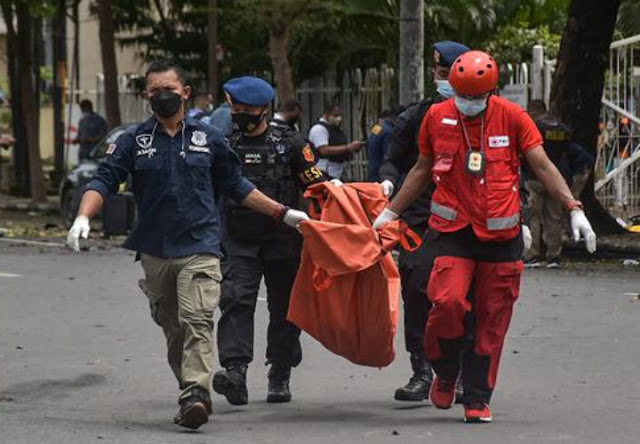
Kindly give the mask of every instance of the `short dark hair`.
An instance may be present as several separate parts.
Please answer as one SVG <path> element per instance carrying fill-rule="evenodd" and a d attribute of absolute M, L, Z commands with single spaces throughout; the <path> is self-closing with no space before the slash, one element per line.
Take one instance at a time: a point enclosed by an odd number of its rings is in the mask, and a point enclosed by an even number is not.
<path fill-rule="evenodd" d="M 87 99 L 85 99 L 81 101 L 79 105 L 81 110 L 85 111 L 83 110 L 93 111 L 93 105 L 91 101 Z"/>
<path fill-rule="evenodd" d="M 326 104 L 323 111 L 323 114 L 329 114 L 336 109 L 340 109 L 340 105 L 336 103 L 329 103 L 331 104 Z"/>
<path fill-rule="evenodd" d="M 185 85 L 187 85 L 189 81 L 188 75 L 184 69 L 174 61 L 167 59 L 157 59 L 150 63 L 145 74 L 145 83 L 146 83 L 150 74 L 156 73 L 160 73 L 172 70 L 176 73 L 180 81 Z"/>
<path fill-rule="evenodd" d="M 293 112 L 297 110 L 297 109 L 302 110 L 302 106 L 300 102 L 297 100 L 293 99 L 287 101 L 281 106 L 281 110 L 284 112 Z"/>
<path fill-rule="evenodd" d="M 529 102 L 527 108 L 528 111 L 531 112 L 546 113 L 547 109 L 546 105 L 544 101 L 539 99 L 534 99 Z"/>

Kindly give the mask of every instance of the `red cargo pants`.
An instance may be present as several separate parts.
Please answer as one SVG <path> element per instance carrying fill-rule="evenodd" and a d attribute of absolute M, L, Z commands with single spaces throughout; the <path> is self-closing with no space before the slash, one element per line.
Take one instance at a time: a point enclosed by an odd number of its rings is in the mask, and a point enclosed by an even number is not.
<path fill-rule="evenodd" d="M 523 267 L 520 257 L 522 253 L 522 241 L 520 236 L 509 242 L 483 242 L 476 238 L 471 229 L 467 228 L 455 233 L 440 233 L 436 240 L 437 256 L 428 286 L 428 296 L 433 305 L 429 315 L 425 336 L 425 352 L 437 375 L 445 379 L 456 379 L 462 369 L 465 402 L 478 401 L 489 402 L 495 385 L 501 353 L 511 318 L 514 304 L 519 294 L 520 279 Z"/>

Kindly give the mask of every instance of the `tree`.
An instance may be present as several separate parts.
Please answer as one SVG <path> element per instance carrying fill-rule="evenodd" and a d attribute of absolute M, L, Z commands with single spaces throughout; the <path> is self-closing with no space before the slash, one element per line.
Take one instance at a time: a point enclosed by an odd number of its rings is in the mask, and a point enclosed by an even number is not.
<path fill-rule="evenodd" d="M 609 56 L 609 48 L 613 37 L 620 0 L 610 0 L 605 2 L 598 0 L 572 0 L 569 7 L 567 21 L 561 43 L 551 90 L 551 111 L 572 129 L 575 140 L 583 146 L 595 157 L 602 96 Z M 622 229 L 596 199 L 592 175 L 581 197 L 587 213 L 596 231 L 603 234 L 621 232 Z"/>
<path fill-rule="evenodd" d="M 3 0 L 1 4 L 4 20 L 8 24 L 9 40 L 16 46 L 12 53 L 16 60 L 15 71 L 20 76 L 18 96 L 20 110 L 18 114 L 22 117 L 22 121 L 15 121 L 13 126 L 22 126 L 28 159 L 31 197 L 37 202 L 46 202 L 46 191 L 39 142 L 39 109 L 37 89 L 39 86 L 36 81 L 39 76 L 34 76 L 34 35 L 39 35 L 34 26 L 34 17 L 38 17 L 42 6 L 37 2 Z M 15 20 L 16 26 L 10 25 Z M 13 75 L 12 82 L 17 80 Z"/>
<path fill-rule="evenodd" d="M 407 104 L 421 100 L 424 95 L 424 0 L 402 0 L 400 11 L 400 48 L 399 73 L 400 103 Z"/>
<path fill-rule="evenodd" d="M 118 76 L 117 63 L 115 53 L 115 36 L 112 6 L 112 0 L 97 0 L 97 13 L 99 21 L 99 34 L 104 80 L 104 86 L 106 117 L 110 128 L 121 125 L 121 119 L 119 103 Z"/>

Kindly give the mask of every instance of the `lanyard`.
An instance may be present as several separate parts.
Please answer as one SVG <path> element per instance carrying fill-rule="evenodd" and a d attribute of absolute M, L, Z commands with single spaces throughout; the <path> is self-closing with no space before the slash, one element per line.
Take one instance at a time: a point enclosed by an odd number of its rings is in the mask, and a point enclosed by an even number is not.
<path fill-rule="evenodd" d="M 185 128 L 186 126 L 184 118 L 181 123 L 182 123 L 181 133 L 182 139 L 180 155 L 182 158 L 186 158 L 185 143 Z M 159 124 L 157 120 L 153 127 L 151 135 L 151 139 L 150 146 L 152 145 L 155 137 L 156 130 Z"/>
<path fill-rule="evenodd" d="M 470 142 L 465 123 L 462 115 L 458 112 L 459 117 L 464 138 L 466 143 L 469 150 L 474 150 Z M 483 112 L 481 123 L 480 147 L 480 152 L 483 153 L 484 151 L 484 132 L 485 116 Z"/>

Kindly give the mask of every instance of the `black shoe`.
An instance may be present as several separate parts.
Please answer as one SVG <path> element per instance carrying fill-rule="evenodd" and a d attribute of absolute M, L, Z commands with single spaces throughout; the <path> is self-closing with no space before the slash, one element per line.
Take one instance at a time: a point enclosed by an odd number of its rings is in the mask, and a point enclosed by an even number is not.
<path fill-rule="evenodd" d="M 216 372 L 213 378 L 212 384 L 215 392 L 225 396 L 230 404 L 235 405 L 246 405 L 248 402 L 248 391 L 246 383 L 247 364 L 232 364 L 224 370 Z"/>
<path fill-rule="evenodd" d="M 183 427 L 195 430 L 204 424 L 208 422 L 208 418 L 211 412 L 211 403 L 209 399 L 209 395 L 201 389 L 195 389 L 192 391 L 192 395 L 187 398 L 180 400 L 180 409 L 178 413 L 174 418 L 174 423 Z"/>
<path fill-rule="evenodd" d="M 431 385 L 433 381 L 433 375 L 431 367 L 426 361 L 423 356 L 415 355 L 411 355 L 411 362 L 414 373 L 407 385 L 396 390 L 394 398 L 395 400 L 404 401 L 420 401 L 428 399 Z"/>
<path fill-rule="evenodd" d="M 559 257 L 556 257 L 549 259 L 546 267 L 549 269 L 556 269 L 561 268 L 561 261 Z"/>
<path fill-rule="evenodd" d="M 290 402 L 292 397 L 290 392 L 289 383 L 291 371 L 291 367 L 287 365 L 277 364 L 272 364 L 268 374 L 268 380 L 269 378 L 267 401 L 269 403 L 281 403 Z"/>
<path fill-rule="evenodd" d="M 542 265 L 540 257 L 536 256 L 525 261 L 524 264 L 525 268 L 538 268 Z"/>

